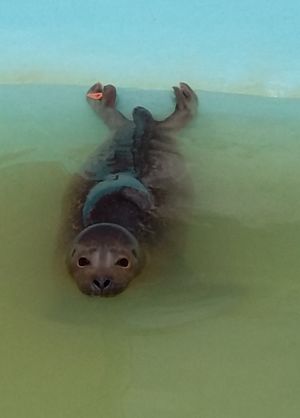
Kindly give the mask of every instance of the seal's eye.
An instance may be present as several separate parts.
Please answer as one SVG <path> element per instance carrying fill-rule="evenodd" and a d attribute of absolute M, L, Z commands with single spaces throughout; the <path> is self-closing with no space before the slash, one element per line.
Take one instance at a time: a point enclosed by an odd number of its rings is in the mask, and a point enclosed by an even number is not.
<path fill-rule="evenodd" d="M 84 267 L 88 265 L 90 265 L 90 261 L 85 257 L 81 257 L 79 258 L 77 263 L 79 267 Z"/>
<path fill-rule="evenodd" d="M 118 259 L 115 264 L 123 268 L 128 268 L 129 266 L 129 260 L 125 257 L 121 257 L 123 258 Z"/>

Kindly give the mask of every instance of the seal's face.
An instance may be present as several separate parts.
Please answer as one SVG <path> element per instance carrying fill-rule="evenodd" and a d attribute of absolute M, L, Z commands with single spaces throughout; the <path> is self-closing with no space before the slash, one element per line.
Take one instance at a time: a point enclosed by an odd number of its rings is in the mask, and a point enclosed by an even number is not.
<path fill-rule="evenodd" d="M 143 266 L 143 259 L 138 242 L 133 235 L 124 228 L 114 224 L 103 223 L 90 226 L 83 230 L 76 238 L 74 242 L 68 259 L 69 269 L 79 288 L 84 293 L 90 295 L 109 296 L 113 296 L 125 290 L 132 278 L 136 276 Z"/>

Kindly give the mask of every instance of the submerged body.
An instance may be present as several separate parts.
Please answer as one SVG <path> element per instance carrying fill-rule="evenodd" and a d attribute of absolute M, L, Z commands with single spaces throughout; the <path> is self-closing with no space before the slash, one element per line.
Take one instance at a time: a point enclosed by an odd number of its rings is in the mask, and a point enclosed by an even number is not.
<path fill-rule="evenodd" d="M 79 175 L 75 176 L 69 192 L 68 199 L 71 210 L 70 218 L 72 243 L 68 261 L 69 270 L 82 292 L 92 295 L 111 296 L 123 291 L 144 266 L 147 249 L 158 242 L 165 231 L 178 215 L 178 202 L 185 198 L 188 186 L 188 180 L 183 159 L 178 150 L 172 134 L 186 125 L 193 117 L 197 110 L 197 96 L 186 83 L 180 83 L 180 87 L 174 87 L 176 106 L 174 112 L 163 121 L 155 121 L 149 111 L 141 107 L 136 107 L 133 111 L 133 120 L 128 120 L 115 108 L 116 98 L 116 89 L 110 85 L 103 88 L 98 82 L 88 91 L 87 98 L 90 105 L 113 132 L 112 138 L 89 159 Z"/>

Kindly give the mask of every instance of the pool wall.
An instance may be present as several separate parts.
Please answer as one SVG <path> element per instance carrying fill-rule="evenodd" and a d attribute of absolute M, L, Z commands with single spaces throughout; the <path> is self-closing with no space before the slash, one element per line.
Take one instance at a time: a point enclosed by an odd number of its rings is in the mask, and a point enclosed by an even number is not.
<path fill-rule="evenodd" d="M 166 88 L 180 80 L 187 80 L 194 86 L 205 90 L 266 95 L 271 96 L 300 97 L 300 2 L 296 0 L 256 0 L 246 1 L 226 0 L 208 0 L 170 1 L 152 0 L 148 2 L 133 0 L 40 1 L 4 0 L 0 6 L 0 30 L 1 44 L 0 69 L 0 83 L 33 83 L 88 84 L 98 79 L 126 87 L 151 88 Z"/>

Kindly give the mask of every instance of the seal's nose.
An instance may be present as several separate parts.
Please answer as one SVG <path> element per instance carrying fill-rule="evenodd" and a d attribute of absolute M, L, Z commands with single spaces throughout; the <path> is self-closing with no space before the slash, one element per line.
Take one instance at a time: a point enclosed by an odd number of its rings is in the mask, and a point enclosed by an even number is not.
<path fill-rule="evenodd" d="M 101 293 L 105 290 L 109 288 L 111 285 L 112 281 L 110 278 L 106 277 L 102 277 L 100 278 L 94 279 L 91 284 L 91 289 L 92 287 L 93 292 L 97 293 Z"/>

